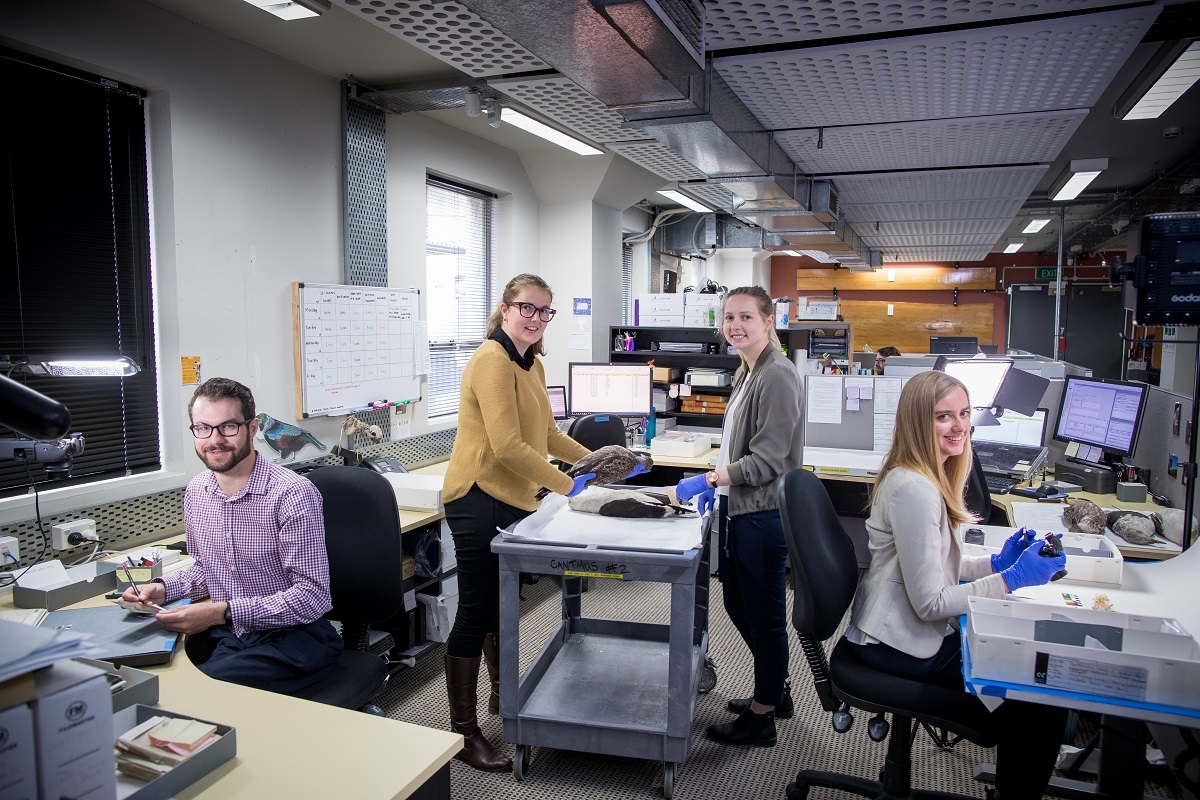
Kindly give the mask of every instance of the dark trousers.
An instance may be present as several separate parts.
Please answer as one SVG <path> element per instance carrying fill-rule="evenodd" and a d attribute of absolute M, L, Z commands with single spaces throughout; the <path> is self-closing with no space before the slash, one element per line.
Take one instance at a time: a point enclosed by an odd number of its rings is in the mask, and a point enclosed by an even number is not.
<path fill-rule="evenodd" d="M 723 585 L 724 606 L 730 619 L 752 653 L 754 666 L 753 700 L 768 706 L 776 706 L 781 702 L 789 664 L 786 593 L 786 567 L 787 547 L 778 510 L 727 517 L 725 503 L 721 501 L 719 514 L 720 546 L 718 576 Z"/>
<path fill-rule="evenodd" d="M 473 486 L 466 495 L 445 505 L 445 516 L 453 537 L 459 580 L 459 603 L 455 621 L 447 642 L 447 655 L 459 658 L 471 658 L 481 656 L 485 635 L 499 631 L 499 559 L 491 550 L 490 543 L 497 534 L 497 528 L 505 528 L 531 513 L 495 499 L 477 486 Z"/>
<path fill-rule="evenodd" d="M 279 693 L 290 694 L 323 680 L 328 674 L 343 649 L 342 639 L 328 620 L 321 619 L 303 626 L 249 632 L 243 637 L 237 637 L 228 625 L 215 626 L 199 634 L 189 636 L 185 648 L 187 655 L 203 673 L 215 679 Z"/>
<path fill-rule="evenodd" d="M 992 714 L 997 741 L 996 780 L 999 791 L 1004 800 L 1040 800 L 1055 764 L 1066 725 L 1068 709 L 1060 707 L 1010 700 L 1005 700 Z M 965 690 L 962 672 L 960 632 L 956 630 L 945 637 L 939 651 L 931 658 L 919 659 L 881 643 L 855 646 L 861 660 L 875 669 L 909 679 Z"/>

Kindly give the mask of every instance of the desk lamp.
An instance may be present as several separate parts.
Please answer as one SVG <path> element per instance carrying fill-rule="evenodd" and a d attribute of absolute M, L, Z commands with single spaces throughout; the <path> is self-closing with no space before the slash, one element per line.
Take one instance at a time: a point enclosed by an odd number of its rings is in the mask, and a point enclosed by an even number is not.
<path fill-rule="evenodd" d="M 1009 408 L 1022 414 L 1031 415 L 1036 411 L 1049 382 L 1046 378 L 1020 370 L 1013 370 L 1013 359 L 979 354 L 972 357 L 939 356 L 934 369 L 945 372 L 960 380 L 967 388 L 973 408 L 972 423 L 977 426 L 997 425 L 1005 409 Z"/>

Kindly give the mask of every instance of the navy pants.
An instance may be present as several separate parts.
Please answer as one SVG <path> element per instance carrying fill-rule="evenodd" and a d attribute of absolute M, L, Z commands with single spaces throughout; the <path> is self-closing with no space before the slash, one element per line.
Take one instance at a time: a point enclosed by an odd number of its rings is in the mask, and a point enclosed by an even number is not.
<path fill-rule="evenodd" d="M 303 626 L 249 632 L 243 637 L 236 636 L 229 625 L 221 625 L 188 637 L 185 648 L 188 656 L 204 674 L 215 679 L 284 694 L 294 693 L 325 678 L 343 649 L 342 639 L 328 620 L 321 619 Z"/>
<path fill-rule="evenodd" d="M 485 635 L 499 631 L 499 557 L 491 551 L 490 544 L 500 528 L 505 528 L 532 513 L 495 499 L 474 484 L 466 495 L 445 505 L 445 516 L 453 537 L 459 580 L 459 605 L 453 627 L 447 641 L 447 655 L 458 658 L 481 657 Z"/>
<path fill-rule="evenodd" d="M 1064 708 L 1006 699 L 992 714 L 997 740 L 996 778 L 997 786 L 1004 800 L 1040 800 L 1055 764 L 1066 725 L 1068 710 Z M 955 630 L 944 638 L 939 651 L 929 658 L 917 658 L 882 643 L 854 646 L 860 659 L 871 667 L 897 676 L 965 691 L 962 668 L 960 631 Z"/>
<path fill-rule="evenodd" d="M 786 566 L 787 548 L 779 512 L 775 510 L 727 517 L 724 498 L 720 498 L 720 547 L 718 576 L 723 585 L 724 606 L 730 619 L 752 653 L 754 666 L 754 683 L 753 700 L 766 706 L 776 706 L 781 702 L 789 664 L 786 594 Z"/>

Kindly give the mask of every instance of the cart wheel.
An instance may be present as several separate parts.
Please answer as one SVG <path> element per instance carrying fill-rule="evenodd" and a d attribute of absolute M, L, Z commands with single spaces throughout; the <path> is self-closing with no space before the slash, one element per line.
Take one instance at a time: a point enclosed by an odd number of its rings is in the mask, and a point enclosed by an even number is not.
<path fill-rule="evenodd" d="M 704 666 L 702 668 L 701 678 L 698 689 L 698 694 L 703 695 L 709 693 L 715 687 L 717 679 L 715 665 L 710 659 L 706 659 Z"/>
<path fill-rule="evenodd" d="M 673 798 L 675 777 L 675 772 L 676 764 L 672 762 L 664 762 L 663 793 L 666 800 L 670 800 Z"/>
<path fill-rule="evenodd" d="M 516 780 L 523 781 L 528 773 L 531 751 L 530 745 L 517 745 L 514 755 L 513 762 L 513 769 Z"/>

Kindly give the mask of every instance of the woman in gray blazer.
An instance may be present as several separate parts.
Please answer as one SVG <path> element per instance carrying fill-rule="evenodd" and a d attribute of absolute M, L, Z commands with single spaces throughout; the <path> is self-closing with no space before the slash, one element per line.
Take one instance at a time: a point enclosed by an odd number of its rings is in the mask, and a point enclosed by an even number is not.
<path fill-rule="evenodd" d="M 791 700 L 785 689 L 788 671 L 788 652 L 785 568 L 787 550 L 778 509 L 779 486 L 785 474 L 801 465 L 802 451 L 801 380 L 796 367 L 782 354 L 774 326 L 774 306 L 766 291 L 757 286 L 736 288 L 727 293 L 721 308 L 722 336 L 742 356 L 724 416 L 722 443 L 715 470 L 680 481 L 675 494 L 684 501 L 696 495 L 702 512 L 717 499 L 720 538 L 719 567 L 725 610 L 754 657 L 754 687 L 752 697 L 729 700 L 729 709 L 739 716 L 730 722 L 708 726 L 708 737 L 722 743 L 773 746 L 777 738 L 774 716 L 792 716 Z"/>
<path fill-rule="evenodd" d="M 871 562 L 854 598 L 846 639 L 857 646 L 858 657 L 872 667 L 904 678 L 963 689 L 960 634 L 949 622 L 966 612 L 968 596 L 1000 597 L 1021 587 L 1045 584 L 1065 565 L 1065 556 L 1041 557 L 1035 531 L 1018 530 L 1008 540 L 1000 553 L 988 556 L 961 555 L 961 524 L 976 521 L 964 505 L 964 490 L 972 462 L 970 445 L 971 407 L 965 385 L 943 372 L 931 371 L 912 376 L 903 389 L 898 403 L 893 443 L 876 480 L 867 527 Z M 988 796 L 1008 800 L 1041 797 L 1055 762 L 1066 719 L 1066 709 L 1008 700 L 994 712 L 998 735 L 997 790 Z"/>

